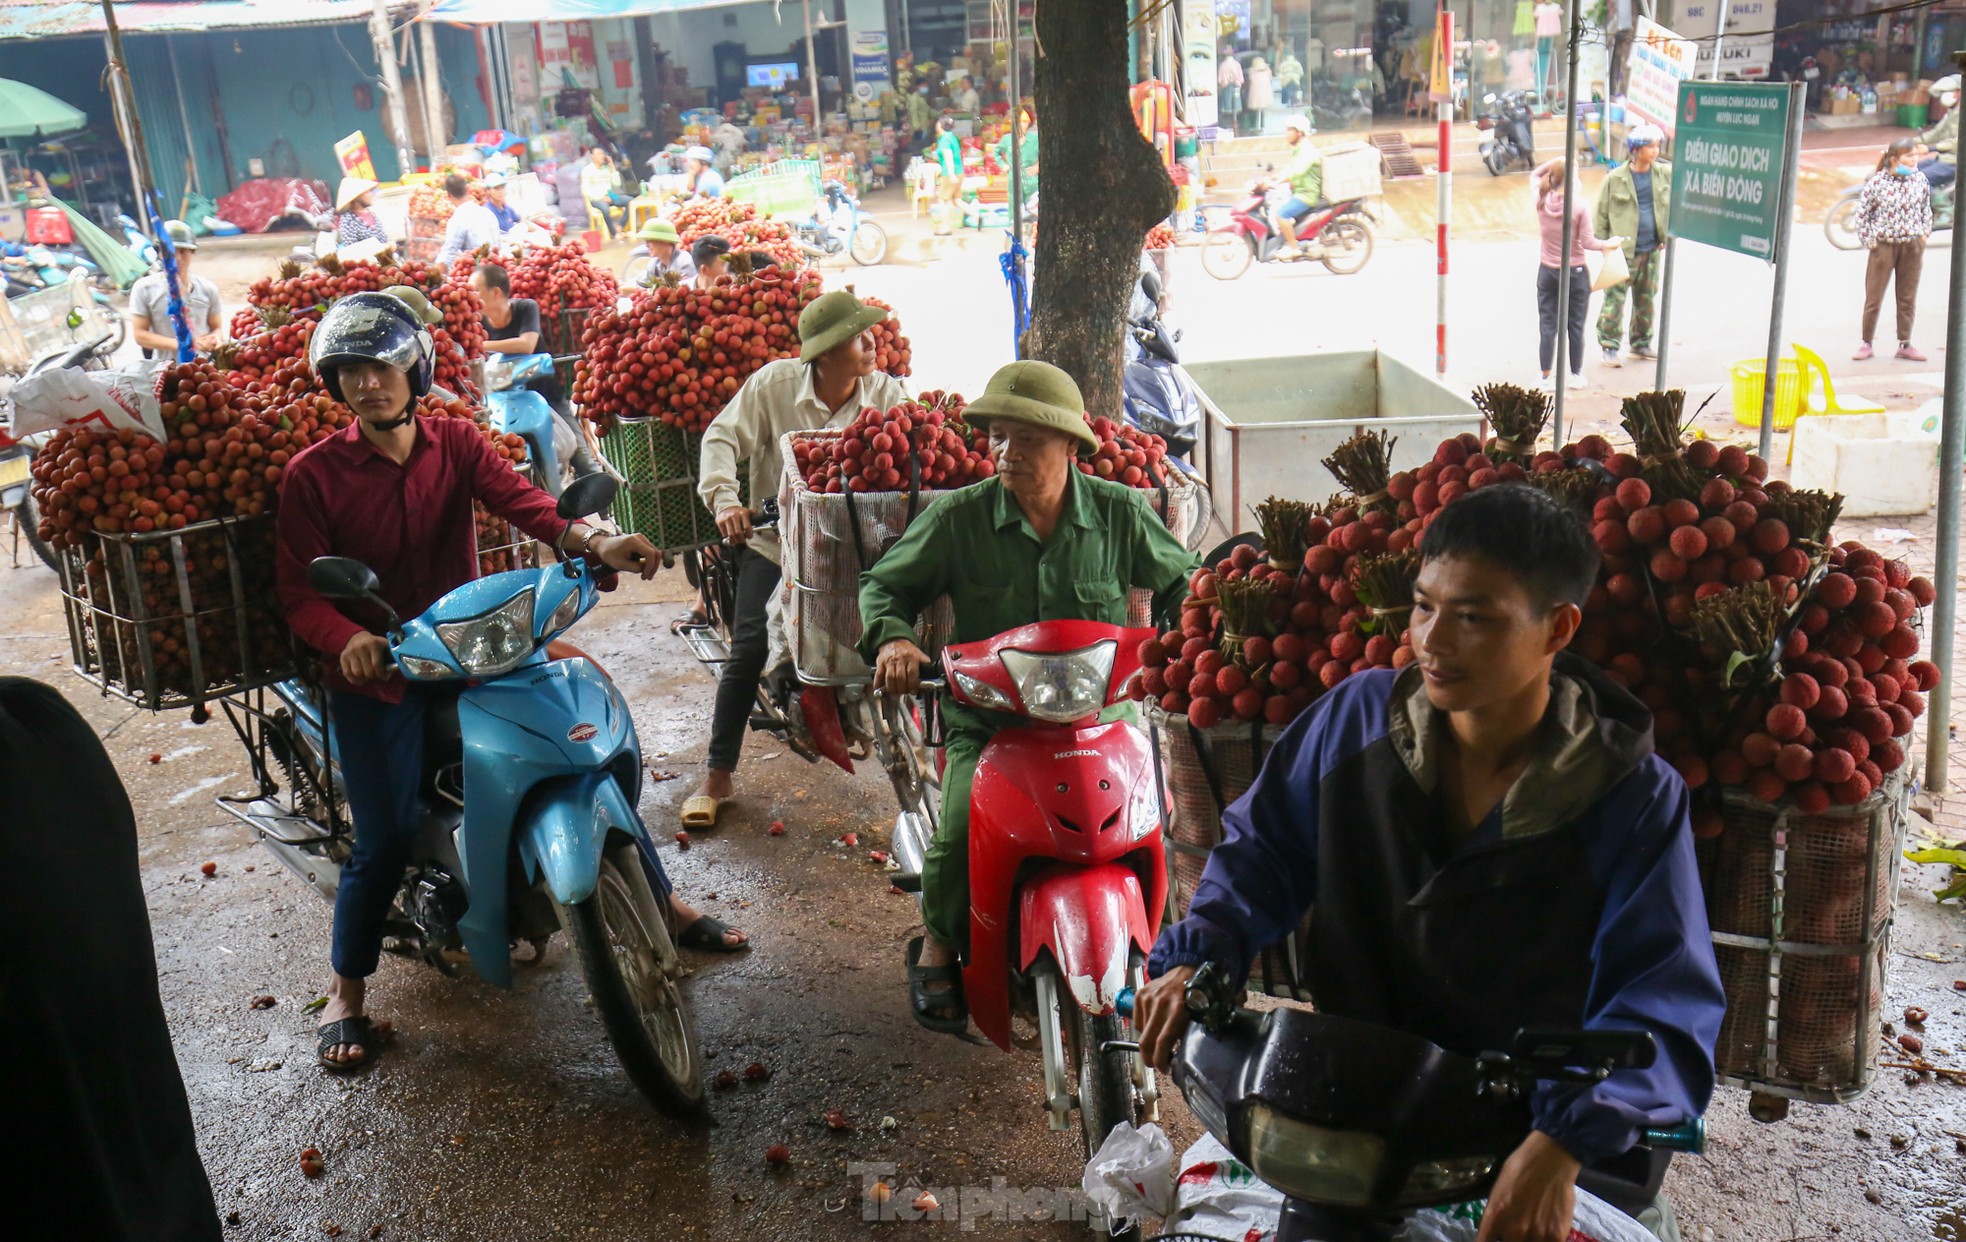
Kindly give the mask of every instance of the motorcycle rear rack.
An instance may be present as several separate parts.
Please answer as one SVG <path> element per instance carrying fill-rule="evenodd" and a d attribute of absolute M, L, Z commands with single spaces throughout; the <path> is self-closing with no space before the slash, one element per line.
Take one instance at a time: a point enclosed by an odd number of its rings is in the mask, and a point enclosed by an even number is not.
<path fill-rule="evenodd" d="M 246 752 L 255 789 L 251 794 L 220 795 L 216 800 L 220 807 L 281 844 L 300 846 L 335 841 L 352 835 L 352 823 L 347 809 L 330 781 L 323 783 L 299 758 L 288 741 L 292 761 L 282 764 L 271 739 L 292 726 L 278 721 L 266 704 L 267 689 L 261 688 L 218 699 L 220 707 Z M 294 838 L 270 831 L 261 818 L 269 818 L 277 822 L 292 820 L 317 830 Z M 321 809 L 319 820 L 299 813 L 293 806 L 304 800 Z M 283 787 L 275 768 L 282 769 L 293 783 L 292 792 L 303 798 L 282 797 Z M 254 802 L 268 803 L 278 814 L 257 816 L 249 809 Z M 327 832 L 317 831 L 324 824 Z"/>

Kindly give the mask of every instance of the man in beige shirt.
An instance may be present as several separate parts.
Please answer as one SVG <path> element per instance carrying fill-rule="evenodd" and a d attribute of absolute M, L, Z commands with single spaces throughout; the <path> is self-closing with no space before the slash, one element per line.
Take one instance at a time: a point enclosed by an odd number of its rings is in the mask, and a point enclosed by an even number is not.
<path fill-rule="evenodd" d="M 861 303 L 848 291 L 833 291 L 813 301 L 799 317 L 800 357 L 773 361 L 754 373 L 707 429 L 701 451 L 699 494 L 733 552 L 737 586 L 730 655 L 723 666 L 716 696 L 705 779 L 682 808 L 683 827 L 697 831 L 714 826 L 721 803 L 732 796 L 734 772 L 768 653 L 767 607 L 780 582 L 780 552 L 776 531 L 754 531 L 740 491 L 740 470 L 746 470 L 752 504 L 778 494 L 782 464 L 779 442 L 787 432 L 843 427 L 869 405 L 885 410 L 909 398 L 900 381 L 876 369 L 872 327 L 886 318 L 887 311 Z"/>

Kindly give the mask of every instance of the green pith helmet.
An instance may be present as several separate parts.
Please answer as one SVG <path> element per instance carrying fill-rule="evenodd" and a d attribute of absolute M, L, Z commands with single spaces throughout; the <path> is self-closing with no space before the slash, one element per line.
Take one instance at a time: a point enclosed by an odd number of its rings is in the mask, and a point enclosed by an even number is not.
<path fill-rule="evenodd" d="M 164 223 L 165 232 L 175 250 L 182 251 L 196 251 L 198 247 L 194 232 L 188 224 L 180 220 L 169 220 Z"/>
<path fill-rule="evenodd" d="M 1048 428 L 1075 437 L 1088 450 L 1097 450 L 1099 442 L 1086 418 L 1082 396 L 1076 382 L 1060 368 L 1042 361 L 1022 360 L 1000 367 L 987 383 L 984 393 L 964 409 L 963 418 L 973 424 L 999 419 Z"/>
<path fill-rule="evenodd" d="M 637 234 L 642 240 L 667 242 L 680 245 L 680 236 L 673 222 L 656 216 L 643 224 Z"/>
<path fill-rule="evenodd" d="M 799 319 L 800 361 L 809 363 L 889 317 L 887 310 L 860 302 L 850 291 L 837 290 L 822 295 L 805 308 Z"/>
<path fill-rule="evenodd" d="M 443 316 L 431 306 L 425 293 L 421 290 L 409 285 L 395 285 L 384 288 L 381 292 L 395 297 L 409 306 L 421 322 L 428 326 L 442 322 Z"/>

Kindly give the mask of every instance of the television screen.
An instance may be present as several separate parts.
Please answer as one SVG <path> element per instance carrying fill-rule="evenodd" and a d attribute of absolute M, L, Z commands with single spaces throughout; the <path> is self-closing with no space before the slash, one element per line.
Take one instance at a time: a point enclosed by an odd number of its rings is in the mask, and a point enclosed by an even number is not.
<path fill-rule="evenodd" d="M 783 88 L 788 81 L 797 79 L 800 73 L 798 62 L 786 62 L 751 64 L 747 68 L 747 85 L 755 87 Z"/>

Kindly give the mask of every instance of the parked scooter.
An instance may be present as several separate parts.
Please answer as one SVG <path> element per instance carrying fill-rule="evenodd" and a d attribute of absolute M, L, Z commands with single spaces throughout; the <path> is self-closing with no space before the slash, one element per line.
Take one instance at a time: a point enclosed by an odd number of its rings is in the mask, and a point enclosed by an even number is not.
<path fill-rule="evenodd" d="M 884 228 L 870 216 L 863 213 L 858 200 L 842 182 L 828 179 L 814 215 L 793 225 L 793 237 L 809 257 L 820 258 L 847 253 L 859 265 L 877 265 L 883 261 L 889 243 Z"/>
<path fill-rule="evenodd" d="M 540 394 L 529 387 L 528 382 L 552 376 L 555 359 L 547 353 L 525 355 L 490 355 L 484 360 L 478 386 L 486 395 L 486 407 L 493 429 L 501 433 L 518 434 L 527 441 L 531 477 L 540 488 L 557 497 L 572 479 L 598 470 L 582 432 L 568 415 L 554 409 Z"/>
<path fill-rule="evenodd" d="M 39 535 L 40 510 L 33 499 L 31 471 L 34 457 L 55 433 L 43 431 L 15 441 L 12 437 L 13 406 L 8 402 L 0 442 L 0 511 L 7 514 L 14 533 L 13 560 L 17 566 L 19 541 L 23 539 L 48 568 L 60 571 L 53 549 Z M 99 371 L 108 365 L 101 341 L 85 340 L 36 360 L 24 374 L 30 376 L 57 369 L 74 368 Z"/>
<path fill-rule="evenodd" d="M 1002 729 L 985 746 L 975 772 L 969 826 L 969 947 L 961 982 L 972 1022 L 997 1047 L 1010 1050 L 1012 1016 L 1025 1016 L 1037 1027 L 1044 1091 L 1043 1105 L 1052 1130 L 1071 1130 L 1075 1111 L 1086 1157 L 1095 1154 L 1115 1125 L 1158 1118 L 1158 1090 L 1115 1006 L 1122 989 L 1142 983 L 1146 956 L 1159 930 L 1167 883 L 1155 764 L 1145 736 L 1129 723 L 1098 723 L 1138 667 L 1137 648 L 1156 631 L 1080 620 L 1053 620 L 1020 627 L 984 641 L 948 646 L 941 655 L 944 680 L 923 682 L 923 690 L 945 690 L 960 704 L 1022 717 L 1027 726 Z M 920 873 L 934 826 L 934 804 L 904 804 L 892 838 L 901 873 L 892 880 L 905 891 L 920 892 Z"/>
<path fill-rule="evenodd" d="M 1856 212 L 1862 186 L 1860 182 L 1845 191 L 1829 209 L 1824 222 L 1825 233 L 1832 245 L 1844 250 L 1862 249 L 1864 244 L 1855 227 Z M 1931 200 L 1934 232 L 1953 229 L 1957 185 L 1956 181 L 1931 190 Z"/>
<path fill-rule="evenodd" d="M 702 1058 L 680 990 L 684 972 L 675 950 L 662 869 L 636 807 L 644 771 L 635 728 L 624 698 L 597 662 L 554 640 L 595 606 L 604 575 L 577 561 L 486 576 L 454 589 L 418 618 L 390 620 L 389 647 L 397 668 L 413 683 L 457 687 L 454 708 L 432 714 L 426 745 L 422 832 L 387 925 L 392 947 L 452 975 L 464 956 L 488 983 L 510 987 L 515 943 L 529 941 L 537 961 L 555 928 L 568 931 L 596 1011 L 631 1080 L 658 1109 L 683 1118 L 703 1110 Z M 276 858 L 331 902 L 352 847 L 343 788 L 331 748 L 326 703 L 318 688 L 298 679 L 221 703 L 250 755 L 258 793 L 219 804 L 252 827 Z M 354 560 L 328 557 L 310 565 L 309 582 L 326 598 L 381 603 L 373 571 Z M 618 486 L 609 475 L 588 475 L 563 491 L 557 510 L 570 520 L 606 509 Z"/>
<path fill-rule="evenodd" d="M 1184 461 L 1190 460 L 1201 433 L 1202 407 L 1199 389 L 1181 366 L 1177 350 L 1180 331 L 1170 331 L 1160 312 L 1161 288 L 1158 274 L 1144 271 L 1140 278 L 1141 297 L 1134 300 L 1135 313 L 1129 320 L 1125 369 L 1123 375 L 1123 409 L 1126 419 L 1146 432 L 1163 437 L 1171 454 Z"/>
<path fill-rule="evenodd" d="M 1193 975 L 1184 994 L 1191 1024 L 1175 1050 L 1172 1074 L 1195 1117 L 1261 1179 L 1286 1195 L 1276 1242 L 1382 1242 L 1395 1236 L 1409 1216 L 1424 1208 L 1478 1200 L 1488 1193 L 1506 1160 L 1532 1129 L 1529 1097 L 1539 1083 L 1596 1083 L 1620 1069 L 1649 1067 L 1657 1055 L 1650 1032 L 1626 1030 L 1518 1032 L 1509 1051 L 1486 1051 L 1473 1058 L 1453 1054 L 1422 1038 L 1355 1020 L 1292 1007 L 1259 1012 L 1236 1006 L 1232 991 L 1211 964 Z M 1705 1123 L 1695 1117 L 1673 1127 L 1648 1130 L 1631 1152 L 1585 1170 L 1579 1186 L 1634 1216 L 1657 1197 L 1672 1151 L 1703 1152 Z M 1119 1009 L 1130 1017 L 1134 996 L 1123 994 Z"/>
<path fill-rule="evenodd" d="M 1477 119 L 1478 128 L 1490 136 L 1480 144 L 1480 155 L 1491 175 L 1499 175 L 1519 165 L 1526 170 L 1535 166 L 1531 107 L 1528 92 L 1517 90 L 1499 95 L 1489 94 L 1484 97 L 1485 110 Z"/>
<path fill-rule="evenodd" d="M 1219 280 L 1239 278 L 1252 264 L 1279 261 L 1283 238 L 1275 209 L 1289 198 L 1288 187 L 1269 185 L 1261 179 L 1250 185 L 1247 200 L 1232 211 L 1228 224 L 1212 228 L 1203 239 L 1201 258 L 1203 269 Z M 1341 200 L 1312 210 L 1295 228 L 1304 261 L 1321 261 L 1333 274 L 1355 274 L 1369 262 L 1374 246 L 1373 211 L 1365 198 Z"/>

